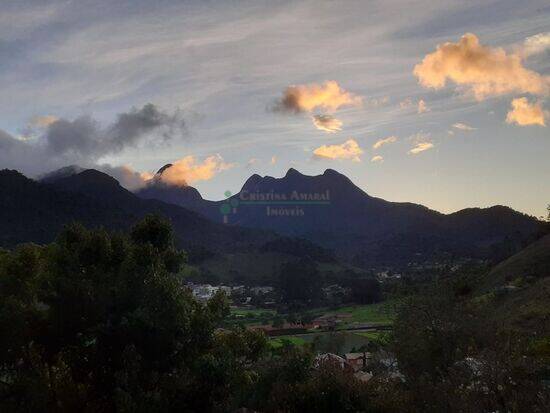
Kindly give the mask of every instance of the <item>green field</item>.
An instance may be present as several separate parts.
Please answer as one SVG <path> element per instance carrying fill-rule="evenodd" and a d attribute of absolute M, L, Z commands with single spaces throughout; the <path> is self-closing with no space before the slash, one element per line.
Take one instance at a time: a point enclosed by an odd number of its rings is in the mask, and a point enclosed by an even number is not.
<path fill-rule="evenodd" d="M 379 340 L 384 334 L 388 334 L 387 333 L 376 331 L 364 331 L 360 332 L 355 332 L 356 335 L 367 338 L 371 340 Z"/>
<path fill-rule="evenodd" d="M 268 309 L 248 308 L 239 308 L 231 307 L 230 309 L 229 324 L 234 324 L 236 323 L 245 325 L 260 324 L 267 324 L 271 323 L 274 318 L 276 318 L 277 314 L 275 310 Z"/>
<path fill-rule="evenodd" d="M 314 344 L 319 351 L 346 352 L 359 349 L 370 341 L 377 341 L 383 338 L 386 333 L 373 331 L 354 331 L 333 333 L 320 331 L 310 334 L 289 335 L 273 337 L 269 339 L 270 346 L 274 349 L 280 348 L 286 343 L 297 346 L 308 344 Z M 308 311 L 310 316 L 317 317 L 325 315 L 350 314 L 351 316 L 341 323 L 338 329 L 342 329 L 357 324 L 392 324 L 395 315 L 394 302 L 388 301 L 380 303 L 367 305 L 346 306 L 334 309 L 320 308 Z M 260 324 L 264 323 L 269 324 L 276 318 L 286 316 L 277 314 L 275 310 L 252 308 L 238 308 L 232 307 L 231 312 L 232 322 L 237 322 L 245 325 Z"/>
<path fill-rule="evenodd" d="M 392 300 L 379 303 L 366 305 L 347 306 L 334 309 L 322 308 L 313 309 L 307 312 L 310 316 L 314 318 L 326 315 L 350 314 L 351 316 L 343 321 L 339 326 L 346 327 L 354 323 L 391 324 L 395 316 L 394 303 Z M 230 318 L 234 321 L 242 322 L 247 325 L 249 324 L 270 323 L 277 317 L 285 318 L 285 314 L 281 315 L 274 310 L 270 309 L 248 308 L 238 308 L 232 307 L 230 311 Z"/>
<path fill-rule="evenodd" d="M 275 349 L 278 348 L 282 347 L 285 342 L 298 346 L 306 344 L 307 342 L 306 340 L 300 337 L 294 336 L 281 336 L 279 337 L 273 338 L 269 340 L 269 343 L 271 347 Z"/>
<path fill-rule="evenodd" d="M 269 340 L 271 347 L 275 349 L 282 347 L 285 342 L 298 346 L 309 344 L 313 345 L 316 350 L 320 352 L 330 352 L 340 354 L 358 350 L 368 344 L 374 338 L 363 335 L 363 333 L 347 332 L 321 332 L 317 333 L 274 337 Z"/>
<path fill-rule="evenodd" d="M 309 311 L 309 314 L 315 317 L 319 317 L 325 315 L 350 314 L 352 316 L 340 325 L 343 327 L 347 326 L 352 323 L 392 324 L 395 317 L 395 301 L 390 300 L 374 304 L 360 305 L 346 306 L 334 309 L 320 308 Z"/>
<path fill-rule="evenodd" d="M 351 321 L 357 323 L 377 323 L 392 324 L 394 317 L 394 311 L 392 302 L 385 301 L 380 303 L 365 305 L 343 307 L 331 312 L 326 313 L 329 314 L 338 314 L 347 313 L 352 314 Z"/>
<path fill-rule="evenodd" d="M 267 316 L 272 318 L 276 314 L 275 310 L 266 309 L 248 308 L 240 308 L 230 307 L 230 314 L 233 315 L 244 318 L 255 318 Z"/>

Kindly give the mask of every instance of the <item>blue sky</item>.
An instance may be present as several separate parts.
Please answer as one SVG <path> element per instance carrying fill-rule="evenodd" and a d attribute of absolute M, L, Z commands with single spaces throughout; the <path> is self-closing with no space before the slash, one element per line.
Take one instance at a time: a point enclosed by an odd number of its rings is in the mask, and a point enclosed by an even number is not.
<path fill-rule="evenodd" d="M 467 207 L 503 204 L 540 217 L 550 201 L 550 133 L 548 128 L 550 57 L 545 35 L 550 36 L 550 6 L 547 1 L 218 1 L 3 1 L 0 6 L 0 138 L 17 140 L 17 152 L 5 145 L 0 166 L 20 169 L 31 177 L 67 163 L 124 166 L 140 173 L 153 172 L 166 163 L 184 159 L 180 177 L 199 189 L 205 198 L 220 199 L 226 190 L 237 191 L 250 174 L 282 176 L 290 166 L 306 174 L 319 174 L 329 167 L 344 173 L 369 194 L 389 200 L 417 202 L 446 213 Z M 521 55 L 521 68 L 534 73 L 543 86 L 536 89 L 517 81 L 516 72 L 500 74 L 499 86 L 480 98 L 473 95 L 473 88 L 491 81 L 491 72 L 463 80 L 449 71 L 444 87 L 434 88 L 431 71 L 422 79 L 412 70 L 446 41 L 458 45 L 465 33 L 473 33 L 492 59 L 500 47 L 507 57 Z M 360 99 L 362 103 L 300 110 L 296 113 L 272 110 L 290 86 L 324 87 L 327 80 L 336 82 L 342 92 Z M 52 142 L 71 145 L 71 134 L 59 139 L 51 123 L 67 120 L 70 133 L 83 122 L 70 123 L 86 117 L 97 145 L 93 156 L 66 150 L 62 156 L 51 148 Z M 140 129 L 135 139 L 113 133 L 120 113 L 141 114 L 140 109 L 149 102 L 156 106 L 155 119 L 171 124 Z M 527 109 L 538 107 L 539 121 L 525 120 L 532 110 L 507 122 L 513 100 L 526 98 Z M 321 114 L 340 120 L 342 129 L 331 133 L 315 128 L 310 117 Z M 352 139 L 360 150 L 349 157 L 341 145 Z M 526 39 L 538 39 L 537 50 L 528 52 Z M 338 153 L 333 158 L 313 155 L 323 145 L 326 153 Z M 373 149 L 375 142 L 393 136 L 394 141 Z M 185 121 L 185 128 L 172 128 L 175 118 Z M 414 153 L 415 146 L 429 144 L 426 150 Z"/>

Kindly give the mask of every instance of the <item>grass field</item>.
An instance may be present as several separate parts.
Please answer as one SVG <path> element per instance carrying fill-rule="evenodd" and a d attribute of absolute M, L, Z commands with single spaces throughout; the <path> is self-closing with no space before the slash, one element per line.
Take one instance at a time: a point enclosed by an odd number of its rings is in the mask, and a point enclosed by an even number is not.
<path fill-rule="evenodd" d="M 313 345 L 316 350 L 320 352 L 330 352 L 338 354 L 348 353 L 346 352 L 356 351 L 369 343 L 369 341 L 374 340 L 372 336 L 368 337 L 362 333 L 348 332 L 318 332 L 320 333 L 284 336 L 271 338 L 269 341 L 270 346 L 275 349 L 282 347 L 285 342 L 297 346 L 301 346 L 307 344 Z"/>
<path fill-rule="evenodd" d="M 276 311 L 269 309 L 245 308 L 238 308 L 230 307 L 230 319 L 229 324 L 233 324 L 236 323 L 246 325 L 259 324 L 270 323 L 276 316 Z"/>
<path fill-rule="evenodd" d="M 282 347 L 285 341 L 297 346 L 306 344 L 307 342 L 306 340 L 300 337 L 292 336 L 281 336 L 279 337 L 273 338 L 269 340 L 269 344 L 270 344 L 272 348 L 278 348 Z"/>
<path fill-rule="evenodd" d="M 371 341 L 377 341 L 383 338 L 384 332 L 369 331 L 339 332 L 340 339 L 329 339 L 331 332 L 322 332 L 311 334 L 281 336 L 270 338 L 269 343 L 274 350 L 280 348 L 286 343 L 299 346 L 315 342 L 323 351 L 336 350 L 332 348 L 336 342 L 342 352 L 348 352 L 361 347 Z M 339 326 L 338 330 L 357 324 L 391 324 L 395 316 L 394 303 L 390 301 L 367 305 L 346 306 L 334 309 L 320 308 L 308 311 L 310 315 L 314 317 L 336 314 L 351 314 L 349 318 Z M 248 308 L 231 308 L 231 313 L 233 320 L 245 325 L 258 324 L 263 322 L 269 323 L 278 316 L 275 310 Z"/>
<path fill-rule="evenodd" d="M 375 304 L 354 306 L 342 307 L 331 313 L 337 314 L 348 313 L 352 315 L 351 320 L 352 322 L 361 323 L 392 323 L 394 316 L 394 310 L 391 302 L 383 302 Z M 331 314 L 330 312 L 326 314 Z"/>
<path fill-rule="evenodd" d="M 322 308 L 316 308 L 307 312 L 313 317 L 317 317 L 325 315 L 342 314 L 350 314 L 351 316 L 347 321 L 341 324 L 341 327 L 346 327 L 353 323 L 391 324 L 395 316 L 394 305 L 394 301 L 387 301 L 379 303 L 364 305 L 347 306 L 334 309 Z M 275 310 L 268 309 L 246 308 L 236 308 L 232 307 L 231 314 L 233 320 L 241 321 L 245 324 L 252 324 L 262 322 L 269 322 L 278 316 Z"/>
<path fill-rule="evenodd" d="M 389 300 L 374 304 L 360 305 L 346 306 L 335 309 L 322 308 L 311 310 L 310 314 L 316 317 L 324 315 L 345 314 L 352 314 L 348 322 L 342 324 L 343 328 L 351 323 L 369 323 L 392 324 L 395 317 L 394 301 Z"/>
<path fill-rule="evenodd" d="M 271 317 L 276 314 L 275 310 L 266 309 L 246 308 L 239 308 L 231 307 L 230 312 L 233 315 L 239 316 L 245 318 L 253 318 L 266 317 L 264 316 Z"/>

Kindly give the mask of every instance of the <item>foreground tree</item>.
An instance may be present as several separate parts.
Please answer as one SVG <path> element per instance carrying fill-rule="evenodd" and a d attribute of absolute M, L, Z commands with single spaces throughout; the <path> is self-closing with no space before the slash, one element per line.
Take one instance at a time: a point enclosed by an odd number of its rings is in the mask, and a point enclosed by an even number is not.
<path fill-rule="evenodd" d="M 265 339 L 257 333 L 244 331 L 218 332 L 216 327 L 229 310 L 224 296 L 217 296 L 204 306 L 196 302 L 188 291 L 182 287 L 177 275 L 186 257 L 174 248 L 172 231 L 168 223 L 156 217 L 148 217 L 134 228 L 129 237 L 99 230 L 89 231 L 77 225 L 67 228 L 53 244 L 45 247 L 26 245 L 0 257 L 0 411 L 226 411 L 235 400 L 230 396 L 250 380 L 250 368 L 265 350 Z"/>
<path fill-rule="evenodd" d="M 396 397 L 406 400 L 409 411 L 441 412 L 480 412 L 491 411 L 522 412 L 527 410 L 533 412 L 546 412 L 550 405 L 550 393 L 543 382 L 549 365 L 546 350 L 535 348 L 536 343 L 547 342 L 550 330 L 542 328 L 535 335 L 524 331 L 515 331 L 506 326 L 501 326 L 488 304 L 473 296 L 470 289 L 464 287 L 463 280 L 455 279 L 442 282 L 417 295 L 407 298 L 401 307 L 394 325 L 393 347 L 403 379 L 394 386 Z"/>
<path fill-rule="evenodd" d="M 287 303 L 291 304 L 300 303 L 309 304 L 317 301 L 321 295 L 321 283 L 319 271 L 315 262 L 308 258 L 302 258 L 302 259 L 291 261 L 282 266 L 279 276 L 279 288 L 282 294 L 283 300 Z"/>

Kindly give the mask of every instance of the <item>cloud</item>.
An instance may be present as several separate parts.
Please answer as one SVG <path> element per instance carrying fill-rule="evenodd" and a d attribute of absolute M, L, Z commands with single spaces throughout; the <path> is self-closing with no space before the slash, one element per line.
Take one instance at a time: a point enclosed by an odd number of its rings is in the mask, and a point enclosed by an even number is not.
<path fill-rule="evenodd" d="M 464 131 L 472 131 L 477 129 L 477 128 L 466 125 L 468 124 L 457 122 L 459 123 L 454 123 L 452 126 L 453 128 L 458 129 Z"/>
<path fill-rule="evenodd" d="M 411 149 L 408 153 L 414 155 L 433 148 L 434 147 L 433 143 L 429 142 L 420 142 L 416 144 L 416 146 Z"/>
<path fill-rule="evenodd" d="M 270 162 L 272 164 L 270 165 L 275 165 L 277 162 L 277 157 L 274 155 L 273 155 Z"/>
<path fill-rule="evenodd" d="M 389 96 L 382 96 L 384 97 L 376 98 L 367 99 L 366 104 L 371 107 L 376 108 L 386 105 L 387 104 L 388 104 L 390 99 Z"/>
<path fill-rule="evenodd" d="M 405 99 L 399 103 L 401 109 L 406 109 L 412 106 L 413 104 L 412 100 L 411 98 L 407 98 Z"/>
<path fill-rule="evenodd" d="M 257 158 L 250 158 L 247 163 L 246 166 L 248 168 L 252 167 L 255 164 L 259 162 L 259 159 Z"/>
<path fill-rule="evenodd" d="M 294 113 L 311 112 L 315 110 L 321 110 L 331 112 L 335 111 L 342 107 L 351 106 L 359 106 L 362 102 L 362 98 L 351 93 L 345 90 L 335 81 L 327 81 L 322 84 L 294 85 L 286 88 L 281 99 L 275 105 L 274 110 L 277 111 Z"/>
<path fill-rule="evenodd" d="M 393 143 L 394 143 L 399 139 L 395 136 L 391 136 L 383 139 L 380 139 L 373 144 L 373 149 L 378 149 L 385 145 Z"/>
<path fill-rule="evenodd" d="M 111 125 L 103 127 L 90 116 L 81 116 L 73 120 L 48 118 L 39 119 L 34 123 L 43 125 L 41 134 L 30 140 L 25 141 L 15 138 L 4 131 L 0 137 L 0 147 L 6 148 L 0 152 L 0 165 L 7 165 L 24 173 L 34 175 L 70 164 L 76 164 L 87 167 L 96 166 L 102 157 L 119 153 L 125 149 L 143 144 L 151 147 L 159 142 L 163 143 L 177 136 L 182 136 L 186 134 L 185 122 L 181 114 L 177 111 L 171 115 L 162 111 L 152 104 L 147 104 L 140 109 L 132 109 L 127 112 L 119 114 Z"/>
<path fill-rule="evenodd" d="M 39 115 L 41 116 L 36 116 L 30 119 L 29 126 L 33 127 L 44 128 L 45 128 L 49 126 L 53 123 L 59 120 L 59 118 L 53 115 Z"/>
<path fill-rule="evenodd" d="M 115 178 L 122 186 L 131 191 L 137 190 L 145 186 L 147 182 L 154 178 L 154 174 L 150 172 L 139 172 L 135 170 L 128 165 L 116 166 L 112 166 L 109 164 L 103 164 L 96 167 L 95 168 Z"/>
<path fill-rule="evenodd" d="M 313 123 L 317 129 L 322 130 L 328 133 L 334 133 L 341 130 L 342 122 L 338 119 L 330 115 L 316 115 L 312 116 Z"/>
<path fill-rule="evenodd" d="M 417 113 L 420 114 L 430 111 L 431 109 L 428 107 L 423 99 L 421 99 L 418 101 L 417 108 Z"/>
<path fill-rule="evenodd" d="M 376 163 L 380 163 L 384 161 L 384 158 L 382 156 L 378 155 L 375 156 L 371 158 L 371 162 Z"/>
<path fill-rule="evenodd" d="M 172 185 L 186 185 L 201 181 L 209 180 L 219 173 L 234 167 L 234 164 L 226 163 L 221 156 L 218 154 L 205 158 L 201 163 L 193 156 L 187 156 L 174 162 L 171 167 L 167 168 L 161 175 L 161 180 L 165 183 Z"/>
<path fill-rule="evenodd" d="M 415 66 L 413 72 L 418 78 L 420 84 L 425 87 L 437 89 L 444 87 L 449 80 L 464 88 L 479 101 L 488 97 L 512 93 L 530 93 L 536 95 L 544 95 L 548 93 L 550 86 L 550 79 L 524 67 L 520 56 L 516 54 L 508 54 L 501 48 L 493 48 L 481 45 L 478 38 L 473 34 L 467 33 L 456 43 L 448 42 L 437 46 L 436 51 L 425 56 L 421 63 Z"/>
<path fill-rule="evenodd" d="M 531 103 L 524 97 L 512 100 L 511 105 L 512 107 L 508 113 L 506 118 L 506 122 L 511 124 L 514 123 L 520 126 L 537 125 L 542 126 L 546 126 L 545 121 L 545 116 L 548 116 L 548 112 L 544 111 L 541 102 Z"/>
<path fill-rule="evenodd" d="M 185 134 L 185 123 L 179 112 L 170 115 L 161 111 L 153 104 L 147 104 L 140 109 L 133 109 L 128 112 L 118 114 L 115 122 L 103 130 L 96 121 L 88 116 L 83 116 L 71 121 L 63 119 L 55 121 L 49 125 L 43 138 L 47 151 L 54 156 L 67 156 L 77 161 L 82 160 L 95 160 L 103 156 L 115 154 L 120 152 L 128 147 L 134 147 L 144 138 L 168 140 L 177 135 Z"/>
<path fill-rule="evenodd" d="M 357 142 L 353 139 L 350 139 L 345 142 L 341 144 L 329 145 L 324 145 L 314 150 L 313 155 L 318 158 L 332 159 L 347 160 L 351 160 L 356 162 L 360 162 L 360 155 L 364 152 L 359 146 Z"/>
<path fill-rule="evenodd" d="M 550 32 L 546 32 L 544 33 L 540 33 L 526 38 L 523 44 L 520 48 L 520 52 L 523 57 L 527 57 L 545 52 L 546 50 L 550 50 Z"/>
<path fill-rule="evenodd" d="M 427 105 L 425 101 L 423 99 L 419 99 L 416 104 L 417 113 L 421 114 L 430 111 L 430 109 Z M 407 109 L 411 108 L 415 105 L 412 99 L 411 98 L 407 98 L 399 102 L 400 109 Z"/>

